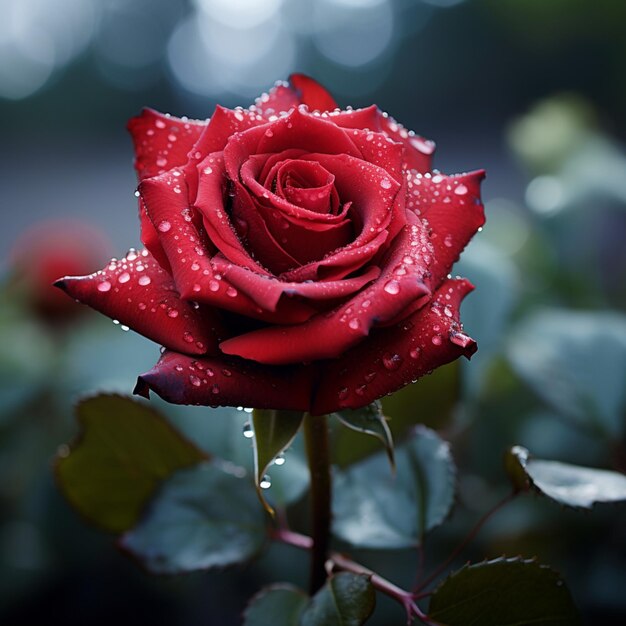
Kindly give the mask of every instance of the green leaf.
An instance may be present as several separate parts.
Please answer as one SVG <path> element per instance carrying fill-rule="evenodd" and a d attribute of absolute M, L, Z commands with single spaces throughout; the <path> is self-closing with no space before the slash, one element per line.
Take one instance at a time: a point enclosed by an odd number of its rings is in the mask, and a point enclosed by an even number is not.
<path fill-rule="evenodd" d="M 303 614 L 300 622 L 301 626 L 362 626 L 371 615 L 375 607 L 376 600 L 374 588 L 367 577 L 345 572 L 341 572 L 331 577 L 321 590 L 313 598 L 309 606 Z"/>
<path fill-rule="evenodd" d="M 529 451 L 521 446 L 515 446 L 507 453 L 506 462 L 507 470 L 514 485 L 518 488 L 524 488 L 523 480 L 526 476 L 526 482 L 536 488 L 538 492 L 564 505 L 590 509 L 597 502 L 615 502 L 626 501 L 626 475 L 616 472 L 572 465 L 555 461 L 536 459 L 530 456 Z"/>
<path fill-rule="evenodd" d="M 381 402 L 377 400 L 369 405 L 356 410 L 345 409 L 339 412 L 332 414 L 346 426 L 352 430 L 370 435 L 379 439 L 385 448 L 391 467 L 395 469 L 394 447 L 392 435 L 388 425 L 386 417 L 383 414 Z"/>
<path fill-rule="evenodd" d="M 310 599 L 300 590 L 290 585 L 282 584 L 269 586 L 253 597 L 244 615 L 244 626 L 362 626 L 374 611 L 376 600 L 374 589 L 367 576 L 344 572 L 331 576 L 324 586 Z"/>
<path fill-rule="evenodd" d="M 576 626 L 582 622 L 569 592 L 563 581 L 555 571 L 532 560 L 499 558 L 495 560 L 466 566 L 454 573 L 438 587 L 432 595 L 428 614 L 429 618 L 447 626 L 466 626 L 473 623 L 482 626 Z"/>
<path fill-rule="evenodd" d="M 334 532 L 342 539 L 360 547 L 389 549 L 413 547 L 420 544 L 425 533 L 442 523 L 449 513 L 454 501 L 456 471 L 447 442 L 443 441 L 434 431 L 419 425 L 408 440 L 396 449 L 397 472 L 394 478 L 388 467 L 384 454 L 379 453 L 337 474 L 334 492 Z"/>
<path fill-rule="evenodd" d="M 302 591 L 288 584 L 277 584 L 265 588 L 253 597 L 244 614 L 244 621 L 243 626 L 299 626 L 301 616 L 309 601 L 308 596 Z"/>
<path fill-rule="evenodd" d="M 254 471 L 255 483 L 259 498 L 269 513 L 273 514 L 273 510 L 262 493 L 263 478 L 269 466 L 273 463 L 275 458 L 291 444 L 301 426 L 304 416 L 304 412 L 293 411 L 263 410 L 255 409 L 252 415 L 252 424 L 254 435 Z"/>
<path fill-rule="evenodd" d="M 73 507 L 87 519 L 103 529 L 114 532 L 122 532 L 133 526 L 159 484 L 177 470 L 196 464 L 208 458 L 195 445 L 181 436 L 162 416 L 146 405 L 122 396 L 104 394 L 82 400 L 76 407 L 76 414 L 81 430 L 78 440 L 64 453 L 57 457 L 56 472 L 61 491 Z"/>
<path fill-rule="evenodd" d="M 508 346 L 508 356 L 515 371 L 543 401 L 563 416 L 588 429 L 603 436 L 617 437 L 624 433 L 626 401 L 626 315 L 608 312 L 588 312 L 557 310 L 545 310 L 531 316 L 517 329 Z"/>
<path fill-rule="evenodd" d="M 166 482 L 158 496 L 152 503 L 144 519 L 134 528 L 121 537 L 120 546 L 141 561 L 149 571 L 159 574 L 174 574 L 230 565 L 248 560 L 259 552 L 266 539 L 265 515 L 259 504 L 251 481 L 247 479 L 245 471 L 229 463 L 220 463 L 213 461 L 177 473 Z"/>

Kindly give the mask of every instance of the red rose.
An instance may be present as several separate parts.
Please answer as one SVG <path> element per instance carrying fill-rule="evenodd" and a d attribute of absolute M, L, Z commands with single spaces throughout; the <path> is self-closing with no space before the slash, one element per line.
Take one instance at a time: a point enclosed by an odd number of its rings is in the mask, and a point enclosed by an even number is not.
<path fill-rule="evenodd" d="M 297 74 L 246 109 L 218 108 L 207 122 L 181 119 L 146 110 L 128 124 L 136 147 L 142 238 L 147 250 L 131 255 L 88 277 L 62 279 L 60 285 L 72 296 L 167 347 L 155 368 L 139 377 L 136 392 L 148 396 L 151 389 L 170 402 L 205 405 L 236 405 L 326 413 L 343 407 L 360 407 L 409 383 L 438 366 L 477 350 L 474 341 L 462 332 L 458 312 L 460 301 L 473 288 L 467 280 L 446 278 L 454 262 L 484 220 L 479 188 L 483 172 L 451 176 L 430 172 L 433 144 L 407 131 L 374 106 L 359 110 L 338 110 L 332 97 L 312 79 Z"/>

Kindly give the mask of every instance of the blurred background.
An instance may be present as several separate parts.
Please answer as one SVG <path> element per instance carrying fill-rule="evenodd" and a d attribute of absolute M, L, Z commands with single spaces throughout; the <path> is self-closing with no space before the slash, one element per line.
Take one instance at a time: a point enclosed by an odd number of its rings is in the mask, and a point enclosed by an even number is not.
<path fill-rule="evenodd" d="M 385 402 L 398 440 L 413 422 L 426 422 L 450 438 L 459 470 L 459 504 L 451 522 L 428 538 L 425 562 L 432 567 L 507 488 L 501 461 L 506 446 L 520 443 L 543 458 L 626 471 L 626 151 L 626 83 L 624 79 L 626 3 L 616 0 L 189 0 L 0 0 L 0 211 L 0 473 L 0 623 L 23 625 L 44 619 L 51 624 L 159 623 L 185 626 L 237 624 L 245 599 L 268 580 L 290 579 L 304 584 L 304 573 L 295 571 L 292 549 L 273 549 L 255 566 L 175 579 L 152 579 L 114 549 L 114 540 L 85 526 L 55 491 L 51 469 L 53 454 L 76 433 L 71 407 L 78 395 L 102 390 L 130 393 L 137 373 L 148 370 L 158 356 L 158 347 L 60 296 L 49 285 L 58 275 L 90 272 L 139 243 L 131 143 L 124 124 L 144 106 L 196 118 L 208 118 L 216 104 L 244 106 L 291 72 L 307 72 L 325 85 L 343 107 L 377 104 L 409 128 L 437 142 L 436 167 L 447 173 L 484 168 L 487 224 L 456 268 L 478 287 L 462 308 L 466 328 L 481 348 L 471 363 L 448 366 Z M 626 617 L 626 508 L 603 507 L 584 514 L 525 497 L 497 515 L 465 556 L 476 560 L 506 554 L 538 557 L 562 572 L 589 623 L 621 623 Z M 235 411 L 173 408 L 154 401 L 170 419 L 209 451 L 249 464 L 249 442 L 240 436 L 245 417 Z M 415 556 L 367 552 L 358 557 L 401 584 L 411 585 Z M 355 434 L 340 434 L 336 444 L 336 461 L 344 465 L 373 450 Z M 373 624 L 403 624 L 401 610 L 381 599 Z M 302 466 L 296 449 L 285 468 Z M 300 519 L 297 501 L 290 514 Z"/>

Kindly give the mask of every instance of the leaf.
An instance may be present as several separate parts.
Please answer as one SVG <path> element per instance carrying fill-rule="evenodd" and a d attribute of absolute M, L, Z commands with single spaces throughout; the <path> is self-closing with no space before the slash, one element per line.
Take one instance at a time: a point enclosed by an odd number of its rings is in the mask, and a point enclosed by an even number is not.
<path fill-rule="evenodd" d="M 456 470 L 450 452 L 448 443 L 444 441 L 433 431 L 420 425 L 414 431 L 409 440 L 396 449 L 397 472 L 394 478 L 389 470 L 384 454 L 379 453 L 337 474 L 334 492 L 334 533 L 355 546 L 388 549 L 413 547 L 420 544 L 424 534 L 441 524 L 449 513 L 454 500 Z"/>
<path fill-rule="evenodd" d="M 392 435 L 382 410 L 382 405 L 380 401 L 376 401 L 369 405 L 356 410 L 345 409 L 339 412 L 333 414 L 339 421 L 352 430 L 370 435 L 379 439 L 385 448 L 392 469 L 395 469 L 394 447 Z"/>
<path fill-rule="evenodd" d="M 252 424 L 254 435 L 254 476 L 258 495 L 267 511 L 273 515 L 274 511 L 263 495 L 261 484 L 268 468 L 273 462 L 275 458 L 291 444 L 301 426 L 305 414 L 300 411 L 286 411 L 255 409 L 252 414 Z"/>
<path fill-rule="evenodd" d="M 479 564 L 467 565 L 453 574 L 438 587 L 432 595 L 428 615 L 430 619 L 447 626 L 466 626 L 473 623 L 482 626 L 573 626 L 581 624 L 581 619 L 567 588 L 558 574 L 553 570 L 532 560 L 499 558 Z"/>
<path fill-rule="evenodd" d="M 626 501 L 626 475 L 616 472 L 572 465 L 555 461 L 536 459 L 530 456 L 529 451 L 521 446 L 515 446 L 507 453 L 506 464 L 508 473 L 514 485 L 519 488 L 524 488 L 524 483 L 530 483 L 540 493 L 564 505 L 590 509 L 597 502 L 615 502 Z"/>
<path fill-rule="evenodd" d="M 245 561 L 257 555 L 266 540 L 265 515 L 260 507 L 251 482 L 245 476 L 245 471 L 228 463 L 220 463 L 213 461 L 178 472 L 168 480 L 140 523 L 121 537 L 120 546 L 142 562 L 150 572 L 160 574 L 173 574 L 226 566 Z"/>
<path fill-rule="evenodd" d="M 623 418 L 626 402 L 626 316 L 618 313 L 555 310 L 543 310 L 531 316 L 517 329 L 508 346 L 508 357 L 515 371 L 538 396 L 558 413 L 593 432 L 604 436 L 617 437 L 623 433 L 626 424 Z"/>
<path fill-rule="evenodd" d="M 244 614 L 244 621 L 243 626 L 299 626 L 301 616 L 309 601 L 308 596 L 302 591 L 288 584 L 277 584 L 265 588 L 253 597 Z"/>
<path fill-rule="evenodd" d="M 374 589 L 367 576 L 344 572 L 331 576 L 324 586 L 310 600 L 304 592 L 290 585 L 282 584 L 269 586 L 253 597 L 244 615 L 244 626 L 362 626 L 374 611 L 376 601 Z"/>
<path fill-rule="evenodd" d="M 134 525 L 158 485 L 177 470 L 197 464 L 208 457 L 193 444 L 184 438 L 159 414 L 147 406 L 129 398 L 117 395 L 103 394 L 80 401 L 76 408 L 76 414 L 81 430 L 78 441 L 70 446 L 69 452 L 57 457 L 56 474 L 61 491 L 73 507 L 87 519 L 103 529 L 114 532 L 123 532 Z"/>
<path fill-rule="evenodd" d="M 362 626 L 374 611 L 376 601 L 374 588 L 367 577 L 346 572 L 341 572 L 331 577 L 324 586 L 313 598 L 309 606 L 304 613 L 300 622 L 301 626 Z"/>

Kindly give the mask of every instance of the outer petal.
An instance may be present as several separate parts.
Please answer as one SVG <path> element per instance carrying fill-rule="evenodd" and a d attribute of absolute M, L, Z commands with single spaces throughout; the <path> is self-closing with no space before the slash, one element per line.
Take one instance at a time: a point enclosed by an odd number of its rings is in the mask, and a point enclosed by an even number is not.
<path fill-rule="evenodd" d="M 377 106 L 373 105 L 367 108 L 355 110 L 342 111 L 330 114 L 329 119 L 341 127 L 348 128 L 368 129 L 371 131 L 383 133 L 392 140 L 403 144 L 405 151 L 405 162 L 407 167 L 423 173 L 432 170 L 432 155 L 435 149 L 435 143 L 425 139 L 406 129 L 385 113 L 381 112 Z"/>
<path fill-rule="evenodd" d="M 203 121 L 189 120 L 160 113 L 152 109 L 146 108 L 137 116 L 130 119 L 127 126 L 134 143 L 136 156 L 135 161 L 135 167 L 140 180 L 151 177 L 174 167 L 184 165 L 187 161 L 187 155 L 197 141 L 208 124 Z"/>
<path fill-rule="evenodd" d="M 218 338 L 221 334 L 218 321 L 209 309 L 197 309 L 181 300 L 170 277 L 147 252 L 132 253 L 124 259 L 111 263 L 101 271 L 88 276 L 64 278 L 54 283 L 72 297 L 129 327 L 141 334 L 171 349 L 190 354 L 203 354 L 215 352 Z"/>
<path fill-rule="evenodd" d="M 439 174 L 423 176 L 415 172 L 409 172 L 407 208 L 414 210 L 421 217 L 426 220 L 431 230 L 431 241 L 434 248 L 434 256 L 432 266 L 431 286 L 434 290 L 449 272 L 452 266 L 475 233 L 485 223 L 484 208 L 480 196 L 480 184 L 485 175 L 483 169 L 471 173 L 452 176 Z"/>
<path fill-rule="evenodd" d="M 459 322 L 459 305 L 464 296 L 474 288 L 467 280 L 446 280 L 436 293 L 431 305 L 423 308 L 397 325 L 378 330 L 365 342 L 357 346 L 342 356 L 339 360 L 330 362 L 324 367 L 321 382 L 314 399 L 312 413 L 317 415 L 335 411 L 341 408 L 358 408 L 400 388 L 439 367 L 463 355 L 469 358 L 477 349 L 474 341 L 462 332 Z"/>
<path fill-rule="evenodd" d="M 289 83 L 295 91 L 301 104 L 307 105 L 310 110 L 327 111 L 331 111 L 339 107 L 331 95 L 321 84 L 308 76 L 303 74 L 292 74 L 289 78 Z"/>
<path fill-rule="evenodd" d="M 305 104 L 312 110 L 328 111 L 337 108 L 337 104 L 328 91 L 313 79 L 303 74 L 292 74 L 287 82 L 279 82 L 267 93 L 258 98 L 251 110 L 257 111 L 267 118 L 280 115 L 301 104 Z"/>
<path fill-rule="evenodd" d="M 166 352 L 153 369 L 139 377 L 135 389 L 136 394 L 148 397 L 151 390 L 167 401 L 176 404 L 188 404 L 208 406 L 244 406 L 290 410 L 309 411 L 315 370 L 311 367 L 285 368 L 262 366 L 241 360 L 217 357 L 198 359 L 174 352 Z"/>
<path fill-rule="evenodd" d="M 425 258 L 429 249 L 426 233 L 415 224 L 406 227 L 392 244 L 393 253 L 386 262 L 384 273 L 367 289 L 329 313 L 319 314 L 303 324 L 296 326 L 277 326 L 265 328 L 231 338 L 220 344 L 220 349 L 225 353 L 268 364 L 285 364 L 339 357 L 346 350 L 363 341 L 373 327 L 383 325 L 397 318 L 404 309 L 422 304 L 430 297 L 430 292 L 424 281 L 428 268 Z"/>

